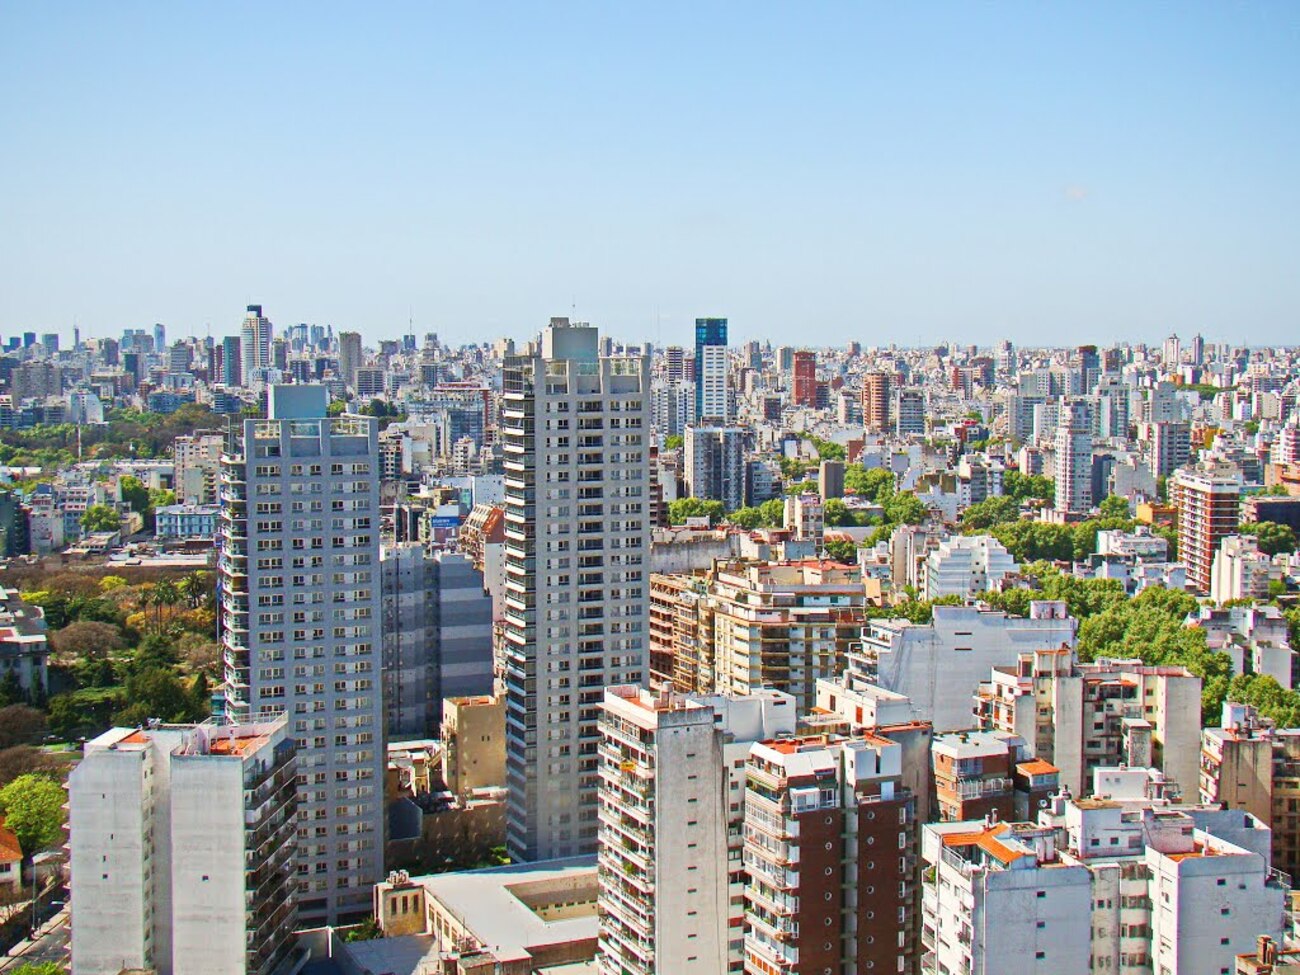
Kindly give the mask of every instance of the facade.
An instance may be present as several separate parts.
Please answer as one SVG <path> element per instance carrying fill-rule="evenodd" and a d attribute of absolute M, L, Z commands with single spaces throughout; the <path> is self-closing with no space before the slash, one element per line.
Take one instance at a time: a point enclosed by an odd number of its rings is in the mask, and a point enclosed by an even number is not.
<path fill-rule="evenodd" d="M 159 539 L 201 539 L 212 540 L 216 535 L 219 526 L 221 509 L 219 504 L 191 504 L 187 503 L 160 507 L 155 510 L 155 533 Z"/>
<path fill-rule="evenodd" d="M 176 437 L 173 447 L 173 461 L 174 467 L 173 486 L 177 502 L 207 505 L 218 503 L 219 462 L 224 439 L 222 434 L 214 432 L 197 432 L 192 435 Z"/>
<path fill-rule="evenodd" d="M 297 919 L 294 904 L 296 841 L 295 751 L 282 717 L 270 722 L 228 726 L 170 726 L 110 730 L 87 744 L 84 757 L 69 777 L 69 819 L 71 855 L 72 971 L 75 975 L 115 975 L 125 969 L 150 969 L 162 975 L 270 975 L 288 956 Z"/>
<path fill-rule="evenodd" d="M 240 381 L 244 385 L 252 385 L 257 372 L 272 368 L 271 351 L 272 324 L 263 314 L 261 305 L 249 305 L 241 329 L 239 340 L 239 347 L 241 359 L 240 374 Z"/>
<path fill-rule="evenodd" d="M 445 552 L 429 554 L 421 544 L 405 542 L 382 547 L 380 558 L 380 586 L 382 595 L 383 693 L 388 740 L 431 737 L 442 722 L 442 699 L 490 694 L 493 687 L 492 598 L 484 592 L 481 578 L 464 555 Z"/>
<path fill-rule="evenodd" d="M 1093 448 L 1090 418 L 1083 402 L 1062 403 L 1055 439 L 1055 509 L 1068 514 L 1085 513 L 1093 506 L 1092 487 L 1092 470 Z"/>
<path fill-rule="evenodd" d="M 285 711 L 298 747 L 302 779 L 299 796 L 299 911 L 305 923 L 333 922 L 369 910 L 369 887 L 382 876 L 383 705 L 379 673 L 382 661 L 380 627 L 378 457 L 375 419 L 356 416 L 327 417 L 324 386 L 271 386 L 267 420 L 245 420 L 222 456 L 222 519 L 220 532 L 219 591 L 227 713 L 238 721 L 266 711 Z"/>
<path fill-rule="evenodd" d="M 1007 576 L 1018 572 L 1020 567 L 999 541 L 992 536 L 962 536 L 947 538 L 928 553 L 923 564 L 922 583 L 923 598 L 931 601 L 947 596 L 971 597 L 997 588 Z"/>
<path fill-rule="evenodd" d="M 355 389 L 357 384 L 357 373 L 364 363 L 360 333 L 353 331 L 343 331 L 338 334 L 338 352 L 339 376 L 349 388 Z"/>
<path fill-rule="evenodd" d="M 1295 811 L 1300 802 L 1300 729 L 1273 729 L 1260 721 L 1255 708 L 1226 701 L 1220 727 L 1203 729 L 1201 740 L 1199 791 L 1201 802 L 1222 804 L 1225 808 L 1242 810 L 1256 817 L 1272 830 L 1272 866 L 1294 877 L 1300 874 L 1300 822 Z"/>
<path fill-rule="evenodd" d="M 1107 660 L 1079 663 L 1071 650 L 1060 649 L 1025 652 L 1013 665 L 995 667 L 975 693 L 975 716 L 982 728 L 1020 735 L 1028 744 L 1030 754 L 1057 767 L 1061 783 L 1077 795 L 1083 795 L 1097 767 L 1122 765 L 1159 768 L 1189 799 L 1194 798 L 1199 762 L 1201 680 L 1183 667 L 1146 665 L 1137 660 Z"/>
<path fill-rule="evenodd" d="M 688 495 L 700 499 L 721 501 L 727 511 L 733 511 L 745 505 L 746 459 L 747 430 L 740 426 L 729 427 L 690 425 L 685 428 L 684 444 L 685 478 Z"/>
<path fill-rule="evenodd" d="M 1098 555 L 1145 561 L 1164 562 L 1168 559 L 1168 540 L 1162 536 L 1152 532 L 1149 526 L 1138 525 L 1132 533 L 1116 529 L 1098 531 L 1096 547 Z"/>
<path fill-rule="evenodd" d="M 868 732 L 851 738 L 820 734 L 755 743 L 747 760 L 744 817 L 744 863 L 748 879 L 745 891 L 744 972 L 758 975 L 779 973 L 853 975 L 870 971 L 916 973 L 920 947 L 917 941 L 916 797 L 904 782 L 903 747 L 891 739 Z"/>
<path fill-rule="evenodd" d="M 1064 603 L 1053 601 L 1031 602 L 1029 618 L 1012 617 L 1003 612 L 960 606 L 935 605 L 931 623 L 915 624 L 903 619 L 880 619 L 867 622 L 861 644 L 850 648 L 849 669 L 854 679 L 875 684 L 910 698 L 915 719 L 932 721 L 936 734 L 969 728 L 972 724 L 970 698 L 994 666 L 1014 666 L 1020 654 L 1044 647 L 1072 648 L 1078 623 L 1067 615 Z"/>
<path fill-rule="evenodd" d="M 1169 478 L 1169 499 L 1177 514 L 1178 558 L 1188 566 L 1188 582 L 1199 592 L 1208 593 L 1211 585 L 1213 561 L 1223 539 L 1236 533 L 1239 523 L 1239 506 L 1242 483 L 1241 474 L 1234 466 L 1203 464 L 1196 467 L 1179 469 Z"/>
<path fill-rule="evenodd" d="M 1168 476 L 1188 463 L 1191 455 L 1190 444 L 1190 425 L 1184 421 L 1162 420 L 1147 424 L 1143 430 L 1149 443 L 1150 470 L 1155 477 Z"/>
<path fill-rule="evenodd" d="M 23 693 L 41 696 L 48 691 L 48 666 L 49 648 L 44 608 L 24 601 L 17 589 L 10 589 L 0 586 L 0 674 L 14 674 Z"/>
<path fill-rule="evenodd" d="M 1153 801 L 1055 798 L 1033 823 L 976 821 L 930 824 L 922 827 L 924 972 L 974 975 L 1008 972 L 1065 975 L 1128 970 L 1187 975 L 1211 975 L 1234 970 L 1234 956 L 1253 947 L 1259 934 L 1279 938 L 1286 887 L 1257 847 L 1261 837 L 1267 847 L 1267 829 L 1249 817 L 1201 809 L 1175 810 Z"/>
<path fill-rule="evenodd" d="M 892 397 L 893 425 L 893 432 L 901 437 L 925 435 L 926 397 L 924 390 L 912 388 L 904 388 L 897 391 Z"/>
<path fill-rule="evenodd" d="M 797 406 L 817 408 L 816 354 L 810 350 L 799 350 L 794 353 L 792 373 L 792 402 Z"/>
<path fill-rule="evenodd" d="M 863 376 L 862 395 L 862 409 L 864 425 L 869 433 L 890 433 L 893 416 L 892 405 L 891 375 L 883 371 L 870 371 Z"/>
<path fill-rule="evenodd" d="M 708 420 L 724 423 L 731 418 L 730 399 L 728 385 L 727 318 L 696 318 L 695 323 L 695 344 L 694 374 L 695 397 L 694 421 L 698 423 Z"/>
<path fill-rule="evenodd" d="M 515 860 L 547 859 L 595 851 L 597 833 L 597 719 L 604 686 L 644 683 L 648 679 L 649 429 L 649 368 L 644 356 L 600 357 L 596 328 L 554 318 L 532 354 L 506 358 L 503 399 L 506 547 L 506 591 L 504 624 L 507 721 L 508 847 Z"/>
<path fill-rule="evenodd" d="M 460 797 L 476 790 L 503 787 L 506 780 L 505 757 L 505 699 L 496 695 L 483 695 L 474 697 L 451 697 L 444 699 L 440 738 L 443 744 L 443 779 L 449 791 Z"/>
<path fill-rule="evenodd" d="M 814 494 L 787 495 L 784 502 L 783 526 L 793 532 L 795 538 L 812 541 L 815 551 L 820 552 L 823 545 L 825 524 L 824 519 L 824 504 L 822 498 Z"/>
<path fill-rule="evenodd" d="M 1282 572 L 1281 567 L 1275 567 L 1271 558 L 1259 550 L 1257 538 L 1245 535 L 1227 535 L 1221 539 L 1212 560 L 1209 594 L 1213 601 L 1221 605 L 1231 600 L 1244 599 L 1267 600 L 1270 595 L 1270 582 L 1281 582 Z"/>
<path fill-rule="evenodd" d="M 599 862 L 601 930 L 598 964 L 603 975 L 652 975 L 659 972 L 707 975 L 741 971 L 744 877 L 741 858 L 742 812 L 745 758 L 753 741 L 794 730 L 795 708 L 789 695 L 762 691 L 747 697 L 683 696 L 624 686 L 606 689 L 601 718 L 601 765 Z"/>

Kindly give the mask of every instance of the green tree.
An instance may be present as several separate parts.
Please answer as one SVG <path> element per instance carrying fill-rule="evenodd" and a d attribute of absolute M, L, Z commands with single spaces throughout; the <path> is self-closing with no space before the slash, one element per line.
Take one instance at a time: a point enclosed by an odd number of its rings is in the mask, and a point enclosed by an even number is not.
<path fill-rule="evenodd" d="M 895 478 L 892 471 L 880 468 L 867 469 L 856 465 L 846 470 L 845 479 L 845 487 L 856 495 L 881 504 L 893 494 L 895 489 Z"/>
<path fill-rule="evenodd" d="M 88 533 L 103 532 L 116 532 L 121 526 L 121 520 L 116 510 L 108 505 L 96 504 L 87 507 L 80 520 L 81 527 Z"/>
<path fill-rule="evenodd" d="M 689 497 L 675 500 L 669 503 L 669 520 L 672 525 L 682 525 L 689 518 L 708 516 L 712 525 L 718 523 L 725 517 L 725 510 L 721 501 Z"/>
<path fill-rule="evenodd" d="M 1051 502 L 1054 498 L 1055 486 L 1053 479 L 1040 475 L 1025 475 L 1018 471 L 1007 471 L 1003 477 L 1003 493 L 1021 502 L 1033 499 Z"/>
<path fill-rule="evenodd" d="M 1127 519 L 1130 515 L 1128 500 L 1119 495 L 1110 495 L 1102 500 L 1099 505 L 1100 516 L 1104 518 Z"/>
<path fill-rule="evenodd" d="M 732 524 L 750 530 L 762 527 L 763 523 L 763 517 L 761 509 L 755 506 L 751 506 L 738 509 L 728 514 L 726 519 Z"/>
<path fill-rule="evenodd" d="M 6 827 L 15 834 L 24 857 L 29 860 L 36 853 L 55 844 L 60 839 L 64 821 L 62 809 L 67 795 L 59 783 L 41 774 L 26 774 L 18 777 L 0 790 L 0 808 L 4 813 Z"/>
<path fill-rule="evenodd" d="M 115 714 L 113 720 L 120 725 L 142 725 L 154 717 L 170 723 L 193 721 L 206 715 L 210 705 L 205 694 L 202 708 L 198 707 L 193 693 L 172 670 L 161 668 L 150 668 L 131 675 L 125 685 L 126 698 L 130 703 Z"/>
<path fill-rule="evenodd" d="M 762 516 L 762 524 L 767 527 L 780 527 L 784 522 L 785 508 L 783 499 L 778 498 L 772 498 L 758 506 Z"/>
<path fill-rule="evenodd" d="M 1290 526 L 1274 522 L 1266 521 L 1262 522 L 1242 524 L 1239 529 L 1241 534 L 1255 536 L 1261 552 L 1271 556 L 1277 554 L 1295 552 L 1297 545 L 1297 539 L 1294 531 Z"/>
<path fill-rule="evenodd" d="M 833 539 L 825 542 L 826 553 L 834 560 L 852 565 L 857 563 L 856 546 L 851 540 L 843 539 Z"/>
<path fill-rule="evenodd" d="M 144 514 L 150 509 L 150 501 L 149 490 L 140 479 L 130 475 L 124 475 L 118 483 L 122 501 L 137 513 Z"/>
<path fill-rule="evenodd" d="M 63 975 L 64 969 L 55 962 L 46 961 L 44 962 L 28 962 L 8 970 L 7 975 Z"/>
<path fill-rule="evenodd" d="M 332 400 L 327 406 L 327 416 L 332 418 L 337 417 L 343 414 L 347 411 L 347 403 L 343 400 Z"/>
<path fill-rule="evenodd" d="M 837 443 L 812 436 L 807 439 L 812 443 L 818 454 L 820 460 L 843 460 L 846 455 L 845 447 Z"/>
<path fill-rule="evenodd" d="M 665 438 L 664 445 L 664 450 L 677 450 L 684 447 L 684 437 L 681 435 L 670 435 Z"/>
<path fill-rule="evenodd" d="M 969 506 L 962 515 L 962 527 L 967 532 L 982 531 L 996 525 L 1020 520 L 1020 501 L 1008 496 L 994 496 Z"/>
<path fill-rule="evenodd" d="M 894 493 L 884 504 L 885 518 L 893 524 L 921 524 L 926 518 L 927 510 L 923 502 L 913 493 L 908 491 Z"/>

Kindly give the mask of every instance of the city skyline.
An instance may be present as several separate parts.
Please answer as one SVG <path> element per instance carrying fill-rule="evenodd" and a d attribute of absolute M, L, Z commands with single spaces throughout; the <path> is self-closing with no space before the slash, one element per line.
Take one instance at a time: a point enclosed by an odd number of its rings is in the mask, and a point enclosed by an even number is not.
<path fill-rule="evenodd" d="M 30 330 L 101 335 L 162 320 L 173 334 L 227 334 L 246 301 L 362 333 L 368 343 L 409 320 L 455 344 L 561 314 L 598 324 L 605 333 L 685 345 L 695 316 L 727 315 L 735 341 L 786 332 L 815 337 L 815 344 L 1029 340 L 1044 332 L 1083 332 L 1099 343 L 1175 331 L 1268 344 L 1286 340 L 1300 307 L 1296 172 L 1300 142 L 1285 124 L 1300 78 L 1292 49 L 1297 13 L 1281 3 L 1167 12 L 1109 7 L 1102 18 L 1075 11 L 979 9 L 935 3 L 921 9 L 752 7 L 741 20 L 723 9 L 509 8 L 509 13 L 395 8 L 381 19 L 339 10 L 308 19 L 290 11 L 5 7 L 0 80 L 10 95 L 0 113 L 15 146 L 0 165 L 14 191 L 5 203 L 0 333 Z"/>

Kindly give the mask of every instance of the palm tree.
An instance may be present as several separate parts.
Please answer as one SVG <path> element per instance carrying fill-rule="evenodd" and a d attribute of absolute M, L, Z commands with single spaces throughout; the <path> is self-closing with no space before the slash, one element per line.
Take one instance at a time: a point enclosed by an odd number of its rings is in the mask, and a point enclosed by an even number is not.
<path fill-rule="evenodd" d="M 175 583 L 170 580 L 165 579 L 155 584 L 152 593 L 152 600 L 157 611 L 157 626 L 160 633 L 162 629 L 162 611 L 164 607 L 170 607 L 175 605 L 182 599 Z"/>
<path fill-rule="evenodd" d="M 202 601 L 208 589 L 207 582 L 203 577 L 208 574 L 201 571 L 188 575 L 182 579 L 177 586 L 178 591 L 186 600 L 191 608 L 197 608 Z"/>

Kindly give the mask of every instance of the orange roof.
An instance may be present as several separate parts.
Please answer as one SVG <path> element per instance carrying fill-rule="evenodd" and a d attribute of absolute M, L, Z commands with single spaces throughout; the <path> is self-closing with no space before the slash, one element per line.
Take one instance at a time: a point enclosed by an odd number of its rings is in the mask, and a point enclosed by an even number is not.
<path fill-rule="evenodd" d="M 1040 775 L 1058 773 L 1059 769 L 1055 766 L 1041 759 L 1033 759 L 1026 762 L 1020 763 L 1016 766 L 1018 770 L 1027 775 Z"/>
<path fill-rule="evenodd" d="M 121 739 L 117 744 L 143 744 L 151 740 L 148 735 L 141 729 L 137 729 L 127 736 Z"/>
<path fill-rule="evenodd" d="M 1005 865 L 1029 854 L 1014 851 L 1001 842 L 997 837 L 1008 830 L 1007 823 L 1000 823 L 988 828 L 975 831 L 943 834 L 944 846 L 957 847 L 975 845 Z"/>
<path fill-rule="evenodd" d="M 13 862 L 22 860 L 22 851 L 16 836 L 13 832 L 6 828 L 4 824 L 4 817 L 0 815 L 0 862 Z"/>
<path fill-rule="evenodd" d="M 209 753 L 213 755 L 240 755 L 254 751 L 268 740 L 266 736 L 259 735 L 244 737 L 222 737 L 211 740 L 209 744 Z"/>

